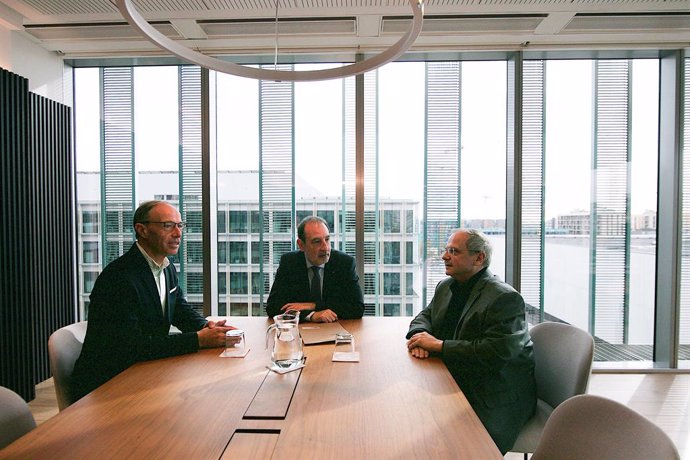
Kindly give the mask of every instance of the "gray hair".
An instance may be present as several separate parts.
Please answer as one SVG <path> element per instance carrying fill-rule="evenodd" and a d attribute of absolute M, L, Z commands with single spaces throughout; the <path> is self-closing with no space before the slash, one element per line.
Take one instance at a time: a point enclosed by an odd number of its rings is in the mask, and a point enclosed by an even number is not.
<path fill-rule="evenodd" d="M 491 262 L 492 250 L 493 250 L 491 242 L 485 234 L 479 230 L 470 228 L 464 229 L 455 229 L 454 232 L 463 232 L 468 236 L 466 240 L 466 250 L 475 253 L 484 253 L 485 257 L 484 260 L 483 267 L 488 267 Z"/>
<path fill-rule="evenodd" d="M 312 215 L 306 217 L 299 222 L 297 230 L 298 237 L 302 242 L 306 242 L 305 227 L 307 223 L 314 222 L 318 222 L 324 224 L 328 230 L 328 223 L 325 221 L 326 220 L 318 216 Z"/>

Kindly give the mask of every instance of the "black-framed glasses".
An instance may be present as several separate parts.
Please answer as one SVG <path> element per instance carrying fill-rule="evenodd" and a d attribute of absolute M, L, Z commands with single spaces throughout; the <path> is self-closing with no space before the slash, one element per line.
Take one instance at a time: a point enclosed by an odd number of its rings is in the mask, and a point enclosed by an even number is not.
<path fill-rule="evenodd" d="M 184 222 L 179 222 L 167 221 L 163 222 L 157 221 L 144 221 L 143 224 L 159 224 L 166 230 L 171 230 L 175 227 L 176 227 L 181 230 L 182 230 L 186 227 L 186 223 Z"/>

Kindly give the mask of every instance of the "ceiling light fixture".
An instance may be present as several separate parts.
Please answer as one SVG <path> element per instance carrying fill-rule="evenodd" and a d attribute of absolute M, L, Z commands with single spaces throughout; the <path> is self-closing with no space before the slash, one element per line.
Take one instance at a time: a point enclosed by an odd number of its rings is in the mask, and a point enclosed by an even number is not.
<path fill-rule="evenodd" d="M 359 62 L 343 66 L 326 69 L 305 71 L 283 71 L 252 67 L 236 64 L 209 56 L 193 50 L 165 36 L 148 23 L 139 13 L 133 5 L 131 0 L 115 0 L 117 6 L 123 16 L 131 26 L 143 33 L 151 42 L 184 60 L 212 70 L 233 75 L 260 80 L 287 81 L 297 82 L 302 81 L 315 81 L 344 78 L 360 74 L 375 69 L 396 59 L 406 52 L 417 38 L 422 29 L 424 4 L 423 0 L 409 0 L 413 13 L 413 17 L 411 25 L 407 32 L 395 43 L 381 53 Z"/>

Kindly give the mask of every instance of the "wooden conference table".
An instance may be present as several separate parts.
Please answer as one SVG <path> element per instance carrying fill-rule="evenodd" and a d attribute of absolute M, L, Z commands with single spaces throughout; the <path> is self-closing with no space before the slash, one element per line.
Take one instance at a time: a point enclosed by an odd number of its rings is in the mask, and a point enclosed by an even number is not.
<path fill-rule="evenodd" d="M 418 360 L 407 354 L 404 337 L 411 318 L 366 317 L 361 320 L 340 321 L 341 325 L 354 335 L 360 358 L 358 363 L 332 362 L 333 343 L 305 346 L 306 365 L 303 369 L 280 375 L 267 370 L 271 352 L 265 349 L 265 331 L 270 322 L 265 318 L 230 317 L 230 323 L 245 330 L 249 352 L 245 358 L 220 358 L 221 349 L 205 349 L 198 353 L 136 364 L 76 403 L 70 406 L 0 452 L 0 458 L 54 459 L 58 458 L 83 459 L 93 458 L 276 459 L 502 459 L 500 453 L 442 362 L 437 359 Z"/>

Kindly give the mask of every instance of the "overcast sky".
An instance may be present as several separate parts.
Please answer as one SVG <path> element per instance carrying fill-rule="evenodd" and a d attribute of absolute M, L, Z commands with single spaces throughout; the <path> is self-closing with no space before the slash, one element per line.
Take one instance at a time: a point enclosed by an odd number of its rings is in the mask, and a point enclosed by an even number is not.
<path fill-rule="evenodd" d="M 592 142 L 592 62 L 572 60 L 547 63 L 546 101 L 546 218 L 578 209 L 589 210 Z M 505 211 L 505 145 L 506 64 L 502 62 L 465 62 L 462 67 L 462 218 L 503 218 Z M 424 63 L 398 63 L 385 66 L 379 70 L 379 197 L 416 199 L 422 204 L 424 171 Z M 341 192 L 342 112 L 342 80 L 295 84 L 295 152 L 296 174 L 327 196 L 338 196 Z M 135 140 L 136 162 L 138 170 L 175 170 L 178 166 L 178 125 L 177 68 L 140 67 L 135 69 Z M 219 74 L 217 88 L 218 144 L 218 168 L 222 170 L 257 170 L 259 154 L 258 127 L 258 81 Z M 657 90 L 658 61 L 635 61 L 633 82 L 632 193 L 632 213 L 637 214 L 656 207 Z M 100 160 L 98 69 L 76 69 L 76 131 L 77 167 L 79 171 L 98 171 Z"/>

